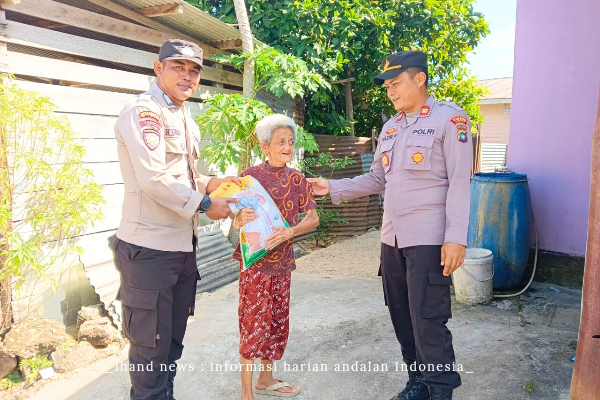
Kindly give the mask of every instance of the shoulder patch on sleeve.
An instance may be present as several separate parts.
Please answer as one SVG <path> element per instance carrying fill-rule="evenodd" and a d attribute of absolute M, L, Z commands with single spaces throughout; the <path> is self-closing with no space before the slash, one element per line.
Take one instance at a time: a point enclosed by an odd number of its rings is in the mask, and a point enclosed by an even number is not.
<path fill-rule="evenodd" d="M 463 116 L 459 116 L 461 115 L 453 117 L 450 121 L 455 125 L 462 124 L 467 124 L 468 120 Z"/>
<path fill-rule="evenodd" d="M 142 119 L 152 119 L 158 122 L 161 119 L 159 114 L 156 113 L 152 111 L 146 110 L 142 111 L 139 111 L 138 114 L 139 118 Z"/>
<path fill-rule="evenodd" d="M 143 138 L 144 142 L 148 148 L 152 151 L 156 149 L 160 143 L 160 131 L 153 127 L 148 126 L 142 129 Z"/>

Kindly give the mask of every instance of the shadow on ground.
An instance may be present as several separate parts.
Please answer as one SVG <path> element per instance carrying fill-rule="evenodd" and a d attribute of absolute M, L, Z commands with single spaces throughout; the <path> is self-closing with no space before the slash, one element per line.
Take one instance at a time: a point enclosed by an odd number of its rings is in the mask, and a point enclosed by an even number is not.
<path fill-rule="evenodd" d="M 303 390 L 296 400 L 387 400 L 402 387 L 407 376 L 401 369 L 400 347 L 396 341 L 382 297 L 381 281 L 349 277 L 326 277 L 295 273 L 292 280 L 291 330 L 289 344 L 283 360 L 277 363 L 276 377 L 301 385 Z M 457 360 L 465 369 L 461 372 L 463 384 L 455 393 L 455 400 L 472 400 L 567 399 L 573 365 L 569 358 L 573 355 L 579 320 L 581 291 L 558 287 L 559 292 L 551 291 L 548 284 L 535 283 L 527 295 L 476 306 L 453 303 L 454 318 L 448 324 L 453 333 Z M 239 399 L 237 308 L 237 282 L 215 292 L 198 295 L 195 318 L 191 319 L 185 341 L 186 346 L 176 381 L 176 400 L 223 399 Z M 46 385 L 31 398 L 36 400 L 59 399 L 95 400 L 99 398 L 128 399 L 128 373 L 117 370 L 125 367 L 116 356 L 68 377 Z M 532 382 L 534 389 L 531 394 L 524 391 L 527 382 Z M 337 372 L 336 367 L 343 370 L 345 364 L 349 370 Z"/>

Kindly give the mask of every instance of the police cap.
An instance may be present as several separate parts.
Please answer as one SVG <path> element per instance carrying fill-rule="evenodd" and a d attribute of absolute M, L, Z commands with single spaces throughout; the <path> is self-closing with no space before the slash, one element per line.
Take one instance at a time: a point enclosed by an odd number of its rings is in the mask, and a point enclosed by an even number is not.
<path fill-rule="evenodd" d="M 415 67 L 421 67 L 427 69 L 427 57 L 426 53 L 419 51 L 400 51 L 400 52 L 387 56 L 382 63 L 382 73 L 378 75 L 374 78 L 374 85 L 382 85 L 384 81 L 395 77 L 408 68 Z"/>
<path fill-rule="evenodd" d="M 160 48 L 159 55 L 159 61 L 168 60 L 189 60 L 198 64 L 201 69 L 203 69 L 203 50 L 196 44 L 189 41 L 177 39 L 170 39 L 165 41 Z"/>

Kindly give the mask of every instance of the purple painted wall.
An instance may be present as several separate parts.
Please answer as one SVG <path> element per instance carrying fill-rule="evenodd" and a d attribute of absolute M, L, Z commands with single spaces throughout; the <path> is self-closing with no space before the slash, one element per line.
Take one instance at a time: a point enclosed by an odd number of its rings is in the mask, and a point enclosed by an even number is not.
<path fill-rule="evenodd" d="M 591 144 L 600 84 L 600 0 L 518 0 L 517 14 L 514 75 L 508 165 L 511 170 L 528 174 L 535 218 L 540 238 L 540 249 L 576 255 L 584 255 L 586 250 L 590 183 Z"/>

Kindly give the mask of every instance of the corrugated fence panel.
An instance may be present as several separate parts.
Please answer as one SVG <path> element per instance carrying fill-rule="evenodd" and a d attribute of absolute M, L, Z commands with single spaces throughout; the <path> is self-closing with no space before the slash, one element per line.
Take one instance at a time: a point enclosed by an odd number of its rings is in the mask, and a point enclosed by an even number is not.
<path fill-rule="evenodd" d="M 197 259 L 198 269 L 201 279 L 198 283 L 197 289 L 197 293 L 211 291 L 236 280 L 239 275 L 239 263 L 231 258 L 233 253 L 233 249 L 221 230 L 217 227 L 213 225 L 205 227 L 200 227 L 197 254 Z"/>
<path fill-rule="evenodd" d="M 371 138 L 322 135 L 314 135 L 321 153 L 331 153 L 333 158 L 342 158 L 347 156 L 355 162 L 342 169 L 333 170 L 329 168 L 320 168 L 314 170 L 324 177 L 333 179 L 352 178 L 368 172 L 373 161 L 373 151 Z M 335 235 L 355 235 L 364 233 L 371 227 L 379 227 L 381 223 L 381 208 L 378 194 L 350 200 L 338 206 L 332 204 L 330 200 L 326 201 L 324 207 L 328 210 L 338 210 L 340 217 L 348 221 L 348 223 L 335 226 L 331 233 Z"/>

